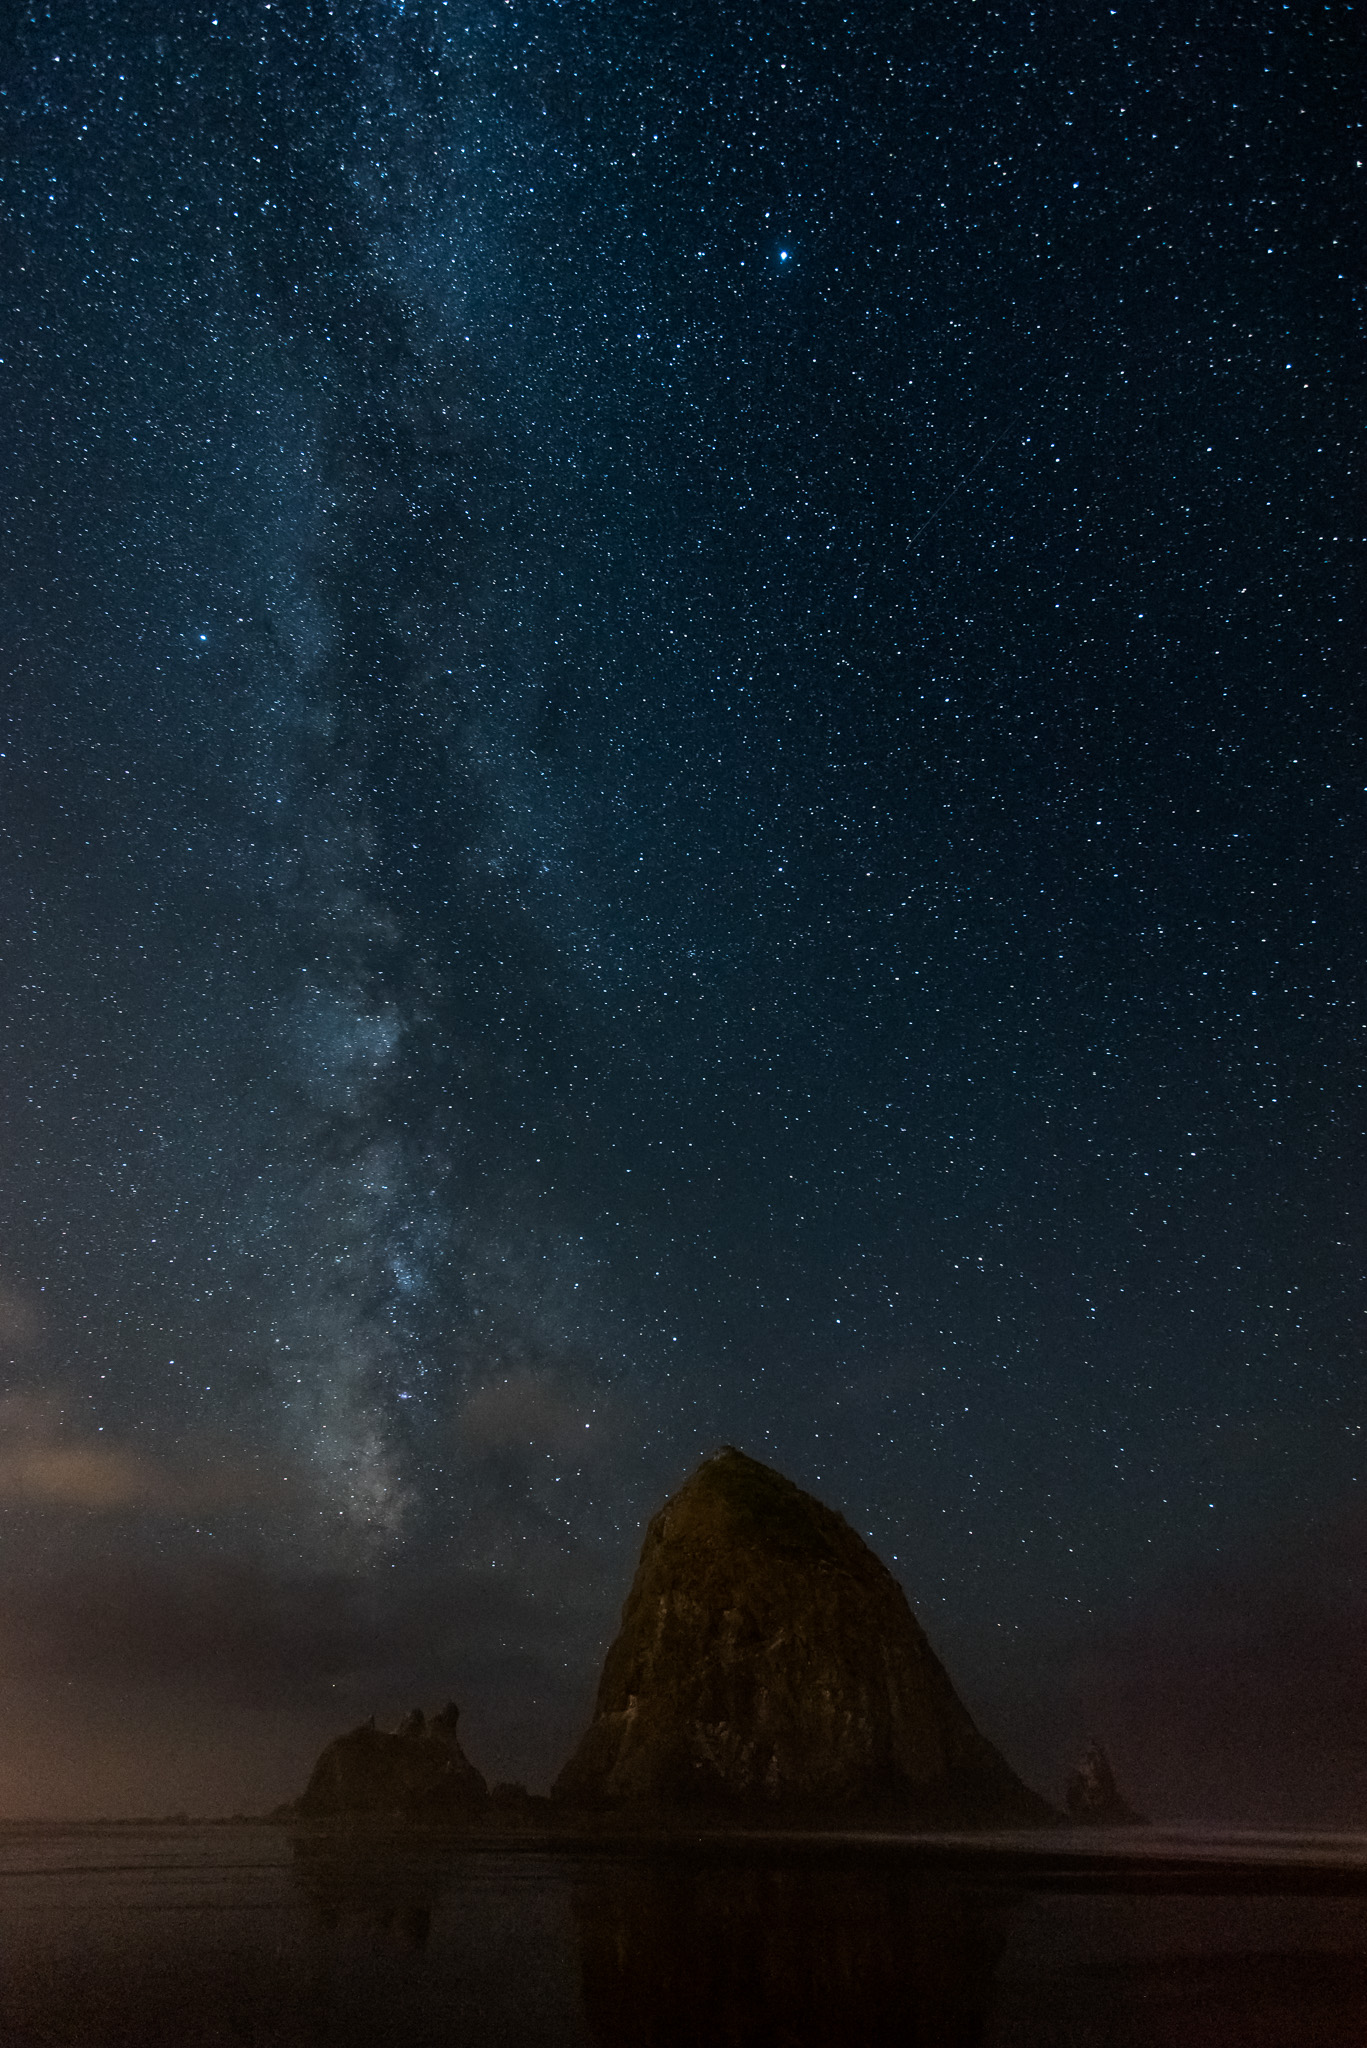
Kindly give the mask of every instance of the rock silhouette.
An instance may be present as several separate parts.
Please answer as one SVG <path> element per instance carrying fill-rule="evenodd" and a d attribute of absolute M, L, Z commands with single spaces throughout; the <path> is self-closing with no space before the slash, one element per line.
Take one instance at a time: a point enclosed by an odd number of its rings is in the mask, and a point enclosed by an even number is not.
<path fill-rule="evenodd" d="M 617 1639 L 605 1660 L 592 1724 L 552 1790 L 562 1808 L 717 1809 L 760 1817 L 895 1819 L 905 1824 L 1032 1824 L 1058 1817 L 1020 1781 L 970 1718 L 890 1573 L 844 1519 L 771 1469 L 728 1446 L 706 1461 L 650 1522 Z"/>
<path fill-rule="evenodd" d="M 294 1811 L 305 1818 L 363 1814 L 446 1823 L 480 1815 L 488 1805 L 487 1783 L 464 1754 L 457 1737 L 458 1707 L 450 1703 L 429 1722 L 419 1708 L 410 1713 L 393 1733 L 377 1729 L 372 1721 L 327 1744 Z"/>
<path fill-rule="evenodd" d="M 1127 1825 L 1142 1824 L 1142 1817 L 1132 1809 L 1120 1794 L 1106 1753 L 1098 1744 L 1092 1743 L 1067 1781 L 1066 1801 L 1069 1817 L 1076 1822 L 1099 1825 Z"/>

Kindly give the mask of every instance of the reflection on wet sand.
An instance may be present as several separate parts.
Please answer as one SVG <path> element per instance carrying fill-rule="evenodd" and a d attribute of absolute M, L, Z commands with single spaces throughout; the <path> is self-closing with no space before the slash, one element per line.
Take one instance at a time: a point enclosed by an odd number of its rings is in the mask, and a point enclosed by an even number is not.
<path fill-rule="evenodd" d="M 992 2002 L 994 1970 L 1005 1941 L 1010 1901 L 917 1884 L 893 1873 L 824 1872 L 777 1867 L 699 1869 L 632 1864 L 595 1873 L 578 1885 L 572 1902 L 580 1949 L 585 2014 L 599 2048 L 805 2048 L 837 2042 L 856 2048 L 902 2047 L 967 2048 L 982 2041 Z"/>
<path fill-rule="evenodd" d="M 0 2041 L 4 2048 L 446 2048 L 701 2048 L 881 2048 L 1042 2048 L 1362 2048 L 1367 2000 L 1367 1904 L 1360 1863 L 1269 1866 L 1254 1885 L 1246 1865 L 1134 1868 L 1126 1885 L 1107 1869 L 1012 1868 L 981 1856 L 973 1869 L 898 1865 L 877 1845 L 837 1844 L 810 1861 L 793 1845 L 700 1841 L 629 1845 L 444 1841 L 401 1831 L 289 1836 L 276 1829 L 27 1830 L 12 1837 L 0 1879 Z"/>
<path fill-rule="evenodd" d="M 295 1839 L 292 1875 L 327 1930 L 363 1930 L 394 1939 L 400 1947 L 424 1949 L 430 1934 L 433 1908 L 449 1884 L 449 1867 L 428 1853 L 405 1851 L 401 1845 L 369 1844 L 364 1847 L 327 1840 Z"/>
<path fill-rule="evenodd" d="M 585 2022 L 598 2048 L 817 2048 L 838 2040 L 852 2048 L 972 2047 L 982 2041 L 993 2002 L 994 1975 L 1015 1906 L 1008 1897 L 925 1883 L 891 1872 L 822 1871 L 759 1862 L 716 1867 L 633 1859 L 581 1867 L 570 1898 Z M 394 1954 L 423 1949 L 458 1865 L 396 1842 L 361 1845 L 306 1839 L 294 1843 L 293 1879 L 330 1935 Z"/>

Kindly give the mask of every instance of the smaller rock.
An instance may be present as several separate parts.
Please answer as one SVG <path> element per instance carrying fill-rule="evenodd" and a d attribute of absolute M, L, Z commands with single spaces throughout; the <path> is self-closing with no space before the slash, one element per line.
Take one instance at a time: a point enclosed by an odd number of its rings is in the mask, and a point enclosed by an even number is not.
<path fill-rule="evenodd" d="M 1118 1790 L 1110 1763 L 1103 1749 L 1095 1741 L 1087 1749 L 1067 1781 L 1066 1802 L 1069 1817 L 1076 1823 L 1091 1825 L 1128 1825 L 1143 1824 L 1143 1817 L 1128 1805 Z"/>
<path fill-rule="evenodd" d="M 488 1790 L 484 1778 L 467 1759 L 457 1738 L 458 1708 L 451 1702 L 429 1723 L 421 1710 L 415 1708 L 392 1734 L 376 1728 L 374 1719 L 329 1743 L 320 1756 L 295 1810 L 306 1818 L 364 1814 L 446 1825 L 469 1821 L 488 1811 Z"/>

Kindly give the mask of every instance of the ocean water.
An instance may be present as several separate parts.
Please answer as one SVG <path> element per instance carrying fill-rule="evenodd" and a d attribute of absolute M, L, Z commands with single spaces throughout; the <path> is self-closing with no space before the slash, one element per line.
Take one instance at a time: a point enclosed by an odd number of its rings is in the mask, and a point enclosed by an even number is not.
<path fill-rule="evenodd" d="M 0 1828 L 0 2048 L 255 2048 L 292 2043 L 344 2048 L 473 2044 L 591 2048 L 815 2048 L 815 2044 L 923 2044 L 937 2048 L 1358 2048 L 1367 2043 L 1367 1844 L 1359 1837 L 1158 1834 L 766 1842 L 742 1839 L 574 1848 L 530 1842 L 442 1843 L 373 1835 L 338 1841 L 267 1826 L 96 1825 Z"/>

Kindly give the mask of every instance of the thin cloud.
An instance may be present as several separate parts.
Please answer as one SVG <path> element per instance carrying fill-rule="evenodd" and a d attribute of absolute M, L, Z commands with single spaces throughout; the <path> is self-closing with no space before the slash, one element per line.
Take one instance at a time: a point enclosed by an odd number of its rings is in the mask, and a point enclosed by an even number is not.
<path fill-rule="evenodd" d="M 64 1421 L 59 1404 L 38 1397 L 13 1396 L 0 1404 L 0 1506 L 76 1511 L 94 1514 L 146 1513 L 180 1515 L 238 1508 L 288 1497 L 281 1473 L 267 1473 L 205 1447 L 184 1452 L 176 1461 L 155 1458 L 136 1446 L 98 1431 L 74 1431 Z"/>
<path fill-rule="evenodd" d="M 26 1295 L 6 1284 L 0 1282 L 0 1351 L 13 1354 L 30 1350 L 37 1344 L 43 1333 L 43 1318 L 37 1305 Z"/>

